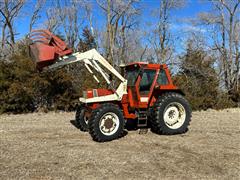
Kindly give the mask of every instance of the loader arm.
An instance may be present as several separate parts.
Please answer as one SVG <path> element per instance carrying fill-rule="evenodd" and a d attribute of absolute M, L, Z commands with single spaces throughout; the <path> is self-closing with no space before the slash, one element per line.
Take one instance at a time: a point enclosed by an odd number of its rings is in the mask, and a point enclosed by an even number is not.
<path fill-rule="evenodd" d="M 82 53 L 78 52 L 67 56 L 61 57 L 53 64 L 45 68 L 45 70 L 50 70 L 55 69 L 61 67 L 65 65 L 71 64 L 79 62 L 83 62 L 88 71 L 92 74 L 93 74 L 93 73 L 89 67 L 89 66 L 93 68 L 98 72 L 101 74 L 108 84 L 110 84 L 109 75 L 100 67 L 98 63 L 99 63 L 109 71 L 115 76 L 122 82 L 126 81 L 126 79 L 115 69 L 109 64 L 107 60 L 106 60 L 94 49 Z M 96 78 L 96 76 L 94 75 L 95 80 Z"/>
<path fill-rule="evenodd" d="M 104 96 L 89 98 L 82 98 L 84 97 L 79 98 L 80 102 L 87 103 L 103 102 L 112 101 L 121 101 L 124 94 L 127 94 L 127 80 L 115 69 L 109 64 L 107 60 L 106 60 L 94 49 L 82 53 L 78 52 L 73 54 L 61 57 L 53 64 L 45 68 L 44 71 L 53 70 L 60 67 L 71 64 L 79 62 L 85 63 L 84 64 L 86 68 L 93 76 L 96 81 L 99 82 L 98 78 L 96 77 L 90 67 L 94 68 L 94 69 L 102 75 L 106 82 L 110 85 L 111 83 L 108 73 L 99 65 L 101 65 L 104 67 L 121 81 L 117 89 L 112 88 L 114 92 L 114 94 Z"/>

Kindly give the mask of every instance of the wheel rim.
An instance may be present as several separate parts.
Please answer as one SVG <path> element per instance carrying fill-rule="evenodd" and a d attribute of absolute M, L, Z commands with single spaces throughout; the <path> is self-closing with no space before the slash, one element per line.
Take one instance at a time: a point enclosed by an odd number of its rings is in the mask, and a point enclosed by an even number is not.
<path fill-rule="evenodd" d="M 101 118 L 99 122 L 99 126 L 101 133 L 107 136 L 114 135 L 112 134 L 116 133 L 119 127 L 119 120 L 118 116 L 114 113 L 113 112 L 109 112 L 105 114 L 104 114 Z"/>
<path fill-rule="evenodd" d="M 174 103 L 170 103 L 165 109 L 164 112 L 164 116 L 163 116 L 165 124 L 170 128 L 173 129 L 177 129 L 181 127 L 184 123 L 186 118 L 186 111 L 182 104 L 181 104 L 177 102 L 172 102 Z"/>

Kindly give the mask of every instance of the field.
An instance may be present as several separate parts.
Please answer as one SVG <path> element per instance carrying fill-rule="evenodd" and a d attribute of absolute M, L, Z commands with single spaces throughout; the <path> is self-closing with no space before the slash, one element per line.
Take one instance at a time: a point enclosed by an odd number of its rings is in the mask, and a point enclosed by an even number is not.
<path fill-rule="evenodd" d="M 136 131 L 129 131 L 127 135 L 118 140 L 106 143 L 97 143 L 93 141 L 88 133 L 84 133 L 75 128 L 70 121 L 74 119 L 74 113 L 39 113 L 16 115 L 0 115 L 0 179 L 194 179 L 240 179 L 240 109 L 228 109 L 221 111 L 210 110 L 198 112 L 194 112 L 190 128 L 187 134 L 171 136 L 155 135 L 150 130 L 147 134 L 141 135 Z"/>

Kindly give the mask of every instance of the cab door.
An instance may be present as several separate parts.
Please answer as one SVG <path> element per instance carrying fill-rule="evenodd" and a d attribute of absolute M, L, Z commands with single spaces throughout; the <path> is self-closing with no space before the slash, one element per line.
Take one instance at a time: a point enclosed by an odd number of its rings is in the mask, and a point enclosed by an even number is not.
<path fill-rule="evenodd" d="M 152 93 L 153 88 L 157 78 L 158 70 L 152 69 L 144 69 L 140 76 L 139 84 L 136 84 L 138 90 L 139 100 L 139 108 L 143 108 L 147 107 L 148 103 Z"/>
<path fill-rule="evenodd" d="M 158 70 L 154 69 L 146 69 L 135 70 L 137 71 L 135 73 L 134 70 L 128 72 L 128 78 L 127 76 L 128 82 L 128 95 L 129 99 L 130 107 L 135 108 L 146 108 L 148 107 L 148 103 L 151 97 L 151 95 L 153 91 L 154 85 L 156 82 L 157 78 Z"/>

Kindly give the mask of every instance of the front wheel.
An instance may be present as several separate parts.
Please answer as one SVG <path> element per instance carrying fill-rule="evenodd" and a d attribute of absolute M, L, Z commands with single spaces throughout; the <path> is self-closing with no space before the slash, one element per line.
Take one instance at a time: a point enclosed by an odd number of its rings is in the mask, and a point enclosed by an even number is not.
<path fill-rule="evenodd" d="M 94 141 L 101 142 L 110 141 L 118 138 L 122 135 L 125 122 L 121 111 L 117 105 L 106 103 L 108 104 L 103 104 L 99 107 L 93 111 L 88 123 L 89 127 L 89 132 L 92 137 Z"/>
<path fill-rule="evenodd" d="M 191 120 L 191 109 L 189 104 L 185 98 L 181 95 L 176 93 L 167 93 L 160 97 L 159 98 L 156 102 L 154 106 L 152 121 L 152 128 L 153 132 L 155 132 L 159 134 L 168 134 L 168 135 L 184 133 L 188 130 L 188 126 Z"/>

